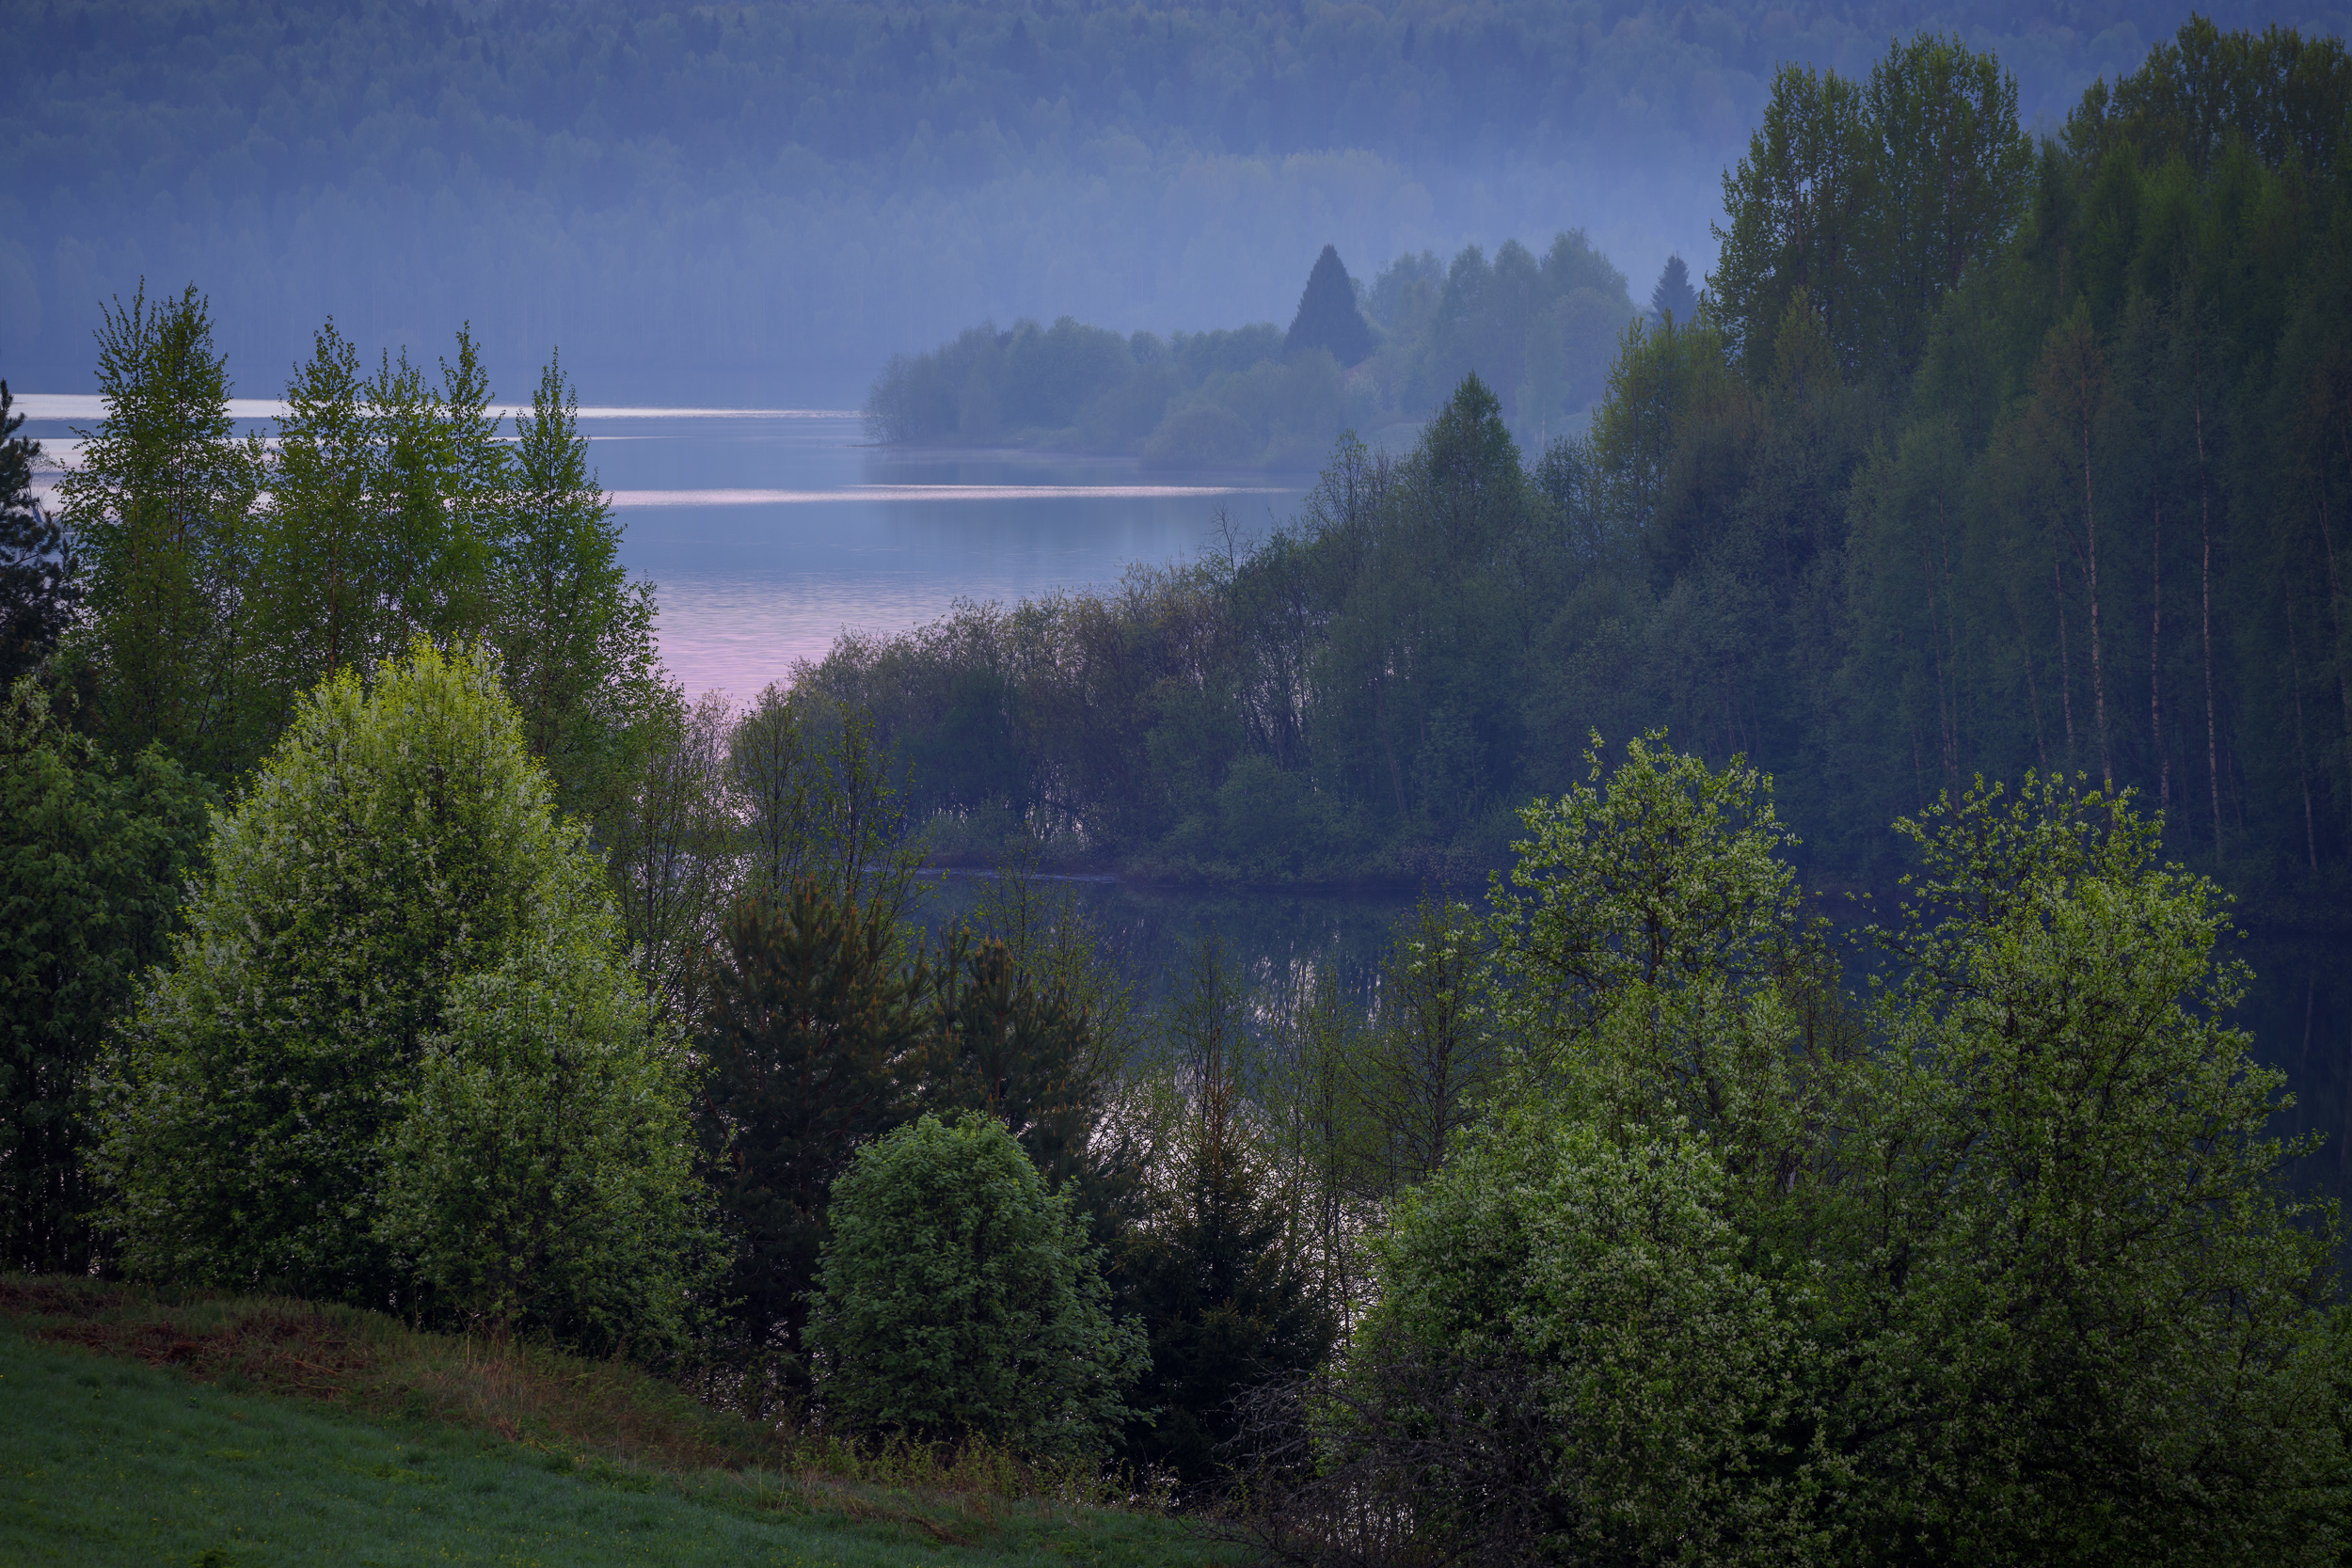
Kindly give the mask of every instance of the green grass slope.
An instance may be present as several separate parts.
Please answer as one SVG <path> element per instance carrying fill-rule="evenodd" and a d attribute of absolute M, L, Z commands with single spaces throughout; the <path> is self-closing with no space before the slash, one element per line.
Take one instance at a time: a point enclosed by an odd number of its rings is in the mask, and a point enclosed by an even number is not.
<path fill-rule="evenodd" d="M 405 1354 L 364 1356 L 312 1361 L 320 1336 L 277 1340 L 293 1375 L 316 1379 L 306 1392 L 268 1392 L 224 1356 L 207 1324 L 116 1299 L 113 1315 L 35 1310 L 0 1284 L 0 1563 L 239 1567 L 273 1564 L 805 1565 L 818 1568 L 983 1568 L 1017 1562 L 1177 1568 L 1221 1556 L 1171 1520 L 1145 1513 L 872 1481 L 746 1463 L 665 1466 L 658 1459 L 679 1449 L 615 1438 L 591 1443 L 554 1435 L 566 1413 L 467 1415 L 418 1385 L 420 1337 L 385 1324 L 376 1338 Z M 253 1340 L 252 1318 L 215 1310 L 209 1327 L 242 1326 Z M 594 1384 L 597 1364 L 574 1364 L 573 1382 Z M 561 1384 L 563 1369 L 542 1366 L 540 1381 Z"/>

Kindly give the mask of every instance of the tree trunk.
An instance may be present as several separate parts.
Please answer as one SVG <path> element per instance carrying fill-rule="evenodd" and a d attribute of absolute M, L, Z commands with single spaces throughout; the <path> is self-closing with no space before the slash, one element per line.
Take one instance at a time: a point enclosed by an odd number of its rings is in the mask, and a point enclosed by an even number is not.
<path fill-rule="evenodd" d="M 2161 671 L 2161 498 L 2154 504 L 2152 558 L 2151 701 L 2152 742 L 2157 758 L 2159 773 L 2159 811 L 2169 813 L 2169 754 L 2165 747 L 2162 729 L 2160 693 Z"/>
<path fill-rule="evenodd" d="M 2211 627 L 2211 542 L 2209 489 L 2201 418 L 2201 381 L 2194 383 L 2194 404 L 2201 498 L 2201 632 L 2208 748 L 2208 774 L 2217 860 L 2222 857 L 2222 825 L 2217 785 L 2217 745 L 2214 692 Z"/>
<path fill-rule="evenodd" d="M 2297 768 L 2306 821 L 2307 854 L 2311 869 L 2317 871 L 2315 831 L 2307 759 L 2304 715 L 2300 693 L 2299 658 L 2295 623 L 2293 584 L 2290 577 L 2285 585 L 2286 620 L 2289 636 L 2291 685 L 2296 721 Z"/>
<path fill-rule="evenodd" d="M 2090 393 L 2086 371 L 2082 385 L 2082 472 L 2085 499 L 2086 573 L 2090 610 L 2090 651 L 2094 697 L 2094 721 L 2100 748 L 2104 793 L 2111 799 L 2115 792 L 2104 696 L 2100 601 L 2094 509 L 2091 482 L 2091 422 Z"/>
<path fill-rule="evenodd" d="M 2071 705 L 2071 659 L 2064 610 L 2065 596 L 2060 561 L 2054 556 L 2053 564 L 2054 586 L 2057 594 L 2058 636 L 2061 654 L 2061 702 L 2068 761 L 2071 768 L 2077 754 Z"/>

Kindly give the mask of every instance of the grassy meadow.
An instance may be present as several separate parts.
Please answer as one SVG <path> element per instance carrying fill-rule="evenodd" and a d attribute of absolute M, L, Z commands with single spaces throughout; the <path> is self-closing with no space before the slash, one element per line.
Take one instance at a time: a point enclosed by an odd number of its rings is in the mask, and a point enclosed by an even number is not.
<path fill-rule="evenodd" d="M 714 1564 L 839 1568 L 946 1568 L 1020 1561 L 1160 1568 L 1218 1560 L 1221 1551 L 1160 1514 L 1054 1498 L 1055 1481 L 985 1453 L 876 1455 L 792 1442 L 701 1407 L 633 1368 L 410 1331 L 384 1316 L 286 1301 L 167 1297 L 117 1286 L 0 1277 L 0 1560 L 12 1563 L 251 1565 L 309 1563 Z"/>

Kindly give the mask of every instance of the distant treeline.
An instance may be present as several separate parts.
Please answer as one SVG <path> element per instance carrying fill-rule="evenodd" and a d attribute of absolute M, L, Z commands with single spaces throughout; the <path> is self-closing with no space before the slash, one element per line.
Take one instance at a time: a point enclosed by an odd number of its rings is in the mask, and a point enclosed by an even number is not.
<path fill-rule="evenodd" d="M 1540 260 L 1516 241 L 1505 242 L 1490 262 L 1479 246 L 1465 247 L 1448 268 L 1428 251 L 1394 259 L 1367 290 L 1348 277 L 1334 248 L 1326 246 L 1287 333 L 1266 324 L 1211 333 L 1121 336 L 1062 317 L 1050 329 L 1024 320 L 1004 332 L 983 325 L 924 355 L 893 356 L 870 391 L 866 412 L 879 437 L 894 442 L 1048 445 L 1084 451 L 1139 452 L 1152 466 L 1311 466 L 1343 428 L 1368 432 L 1424 416 L 1464 375 L 1477 371 L 1500 389 L 1506 418 L 1526 440 L 1579 420 L 1602 391 L 1609 365 L 1635 314 L 1625 277 L 1579 230 L 1559 234 Z"/>
<path fill-rule="evenodd" d="M 1073 850 L 1183 873 L 1262 878 L 1458 877 L 1503 857 L 1515 802 L 1575 778 L 1591 731 L 1620 738 L 1658 725 L 1716 758 L 1742 752 L 1770 770 L 1819 870 L 1878 876 L 1883 824 L 1970 782 L 2042 768 L 2137 791 L 2166 816 L 2168 846 L 2265 889 L 2342 888 L 2352 827 L 2352 612 L 2343 535 L 2352 501 L 2352 174 L 2344 141 L 2352 70 L 2338 40 L 2220 33 L 2200 22 L 2114 85 L 2093 87 L 2056 138 L 2035 145 L 2019 129 L 2013 86 L 1990 58 L 1930 37 L 1900 45 L 1864 81 L 1785 71 L 1749 154 L 1732 173 L 1724 258 L 1697 320 L 1632 336 L 1585 436 L 1554 442 L 1527 468 L 1494 388 L 1466 380 L 1408 458 L 1342 447 L 1294 524 L 1252 550 L 1135 573 L 1116 591 L 969 609 L 904 637 L 847 639 L 808 679 L 873 711 L 946 832 L 977 843 L 1015 817 L 1052 823 Z"/>
<path fill-rule="evenodd" d="M 1329 239 L 1371 261 L 1407 248 L 1536 231 L 1575 192 L 1581 222 L 1684 245 L 1783 58 L 1863 68 L 1891 34 L 1963 14 L 1910 0 L 1794 9 L 1756 0 L 1706 8 L 1414 1 L 1290 8 L 1008 4 L 492 5 L 287 0 L 41 0 L 11 14 L 21 46 L 0 56 L 0 352 L 20 386 L 80 384 L 99 301 L 151 280 L 205 279 L 223 349 L 275 382 L 329 314 L 369 352 L 437 339 L 444 324 L 471 319 L 493 366 L 516 377 L 561 342 L 577 377 L 652 379 L 707 400 L 714 381 L 767 380 L 798 396 L 855 397 L 882 358 L 988 316 L 1207 324 L 1275 311 L 1303 257 Z M 2127 0 L 2093 0 L 2055 26 L 2041 5 L 1970 6 L 1965 24 L 2022 73 L 2028 119 L 2140 56 L 2154 28 Z M 2318 0 L 2294 15 L 2339 28 L 2342 6 Z"/>

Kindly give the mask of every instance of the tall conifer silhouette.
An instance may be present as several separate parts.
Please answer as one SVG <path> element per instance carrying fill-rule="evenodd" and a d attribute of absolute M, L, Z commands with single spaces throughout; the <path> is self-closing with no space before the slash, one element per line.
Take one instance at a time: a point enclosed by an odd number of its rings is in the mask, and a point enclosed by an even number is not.
<path fill-rule="evenodd" d="M 1651 309 L 1654 314 L 1662 319 L 1670 314 L 1677 325 L 1688 325 L 1695 314 L 1697 302 L 1696 293 L 1691 283 L 1686 263 L 1678 254 L 1669 256 L 1651 297 Z"/>
<path fill-rule="evenodd" d="M 1313 266 L 1284 343 L 1285 357 L 1317 347 L 1326 348 L 1343 368 L 1357 364 L 1371 354 L 1375 335 L 1358 309 L 1353 283 L 1333 245 L 1327 245 Z"/>

